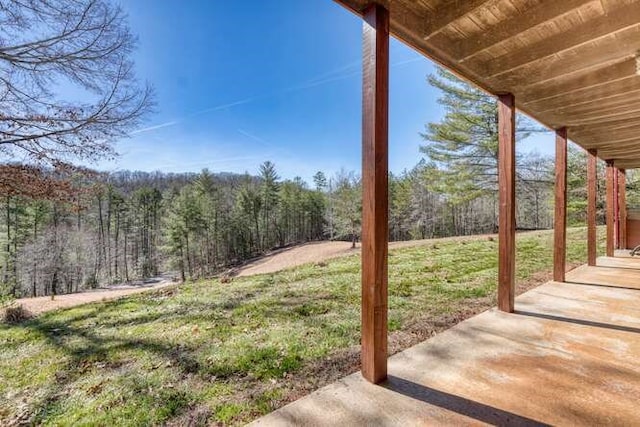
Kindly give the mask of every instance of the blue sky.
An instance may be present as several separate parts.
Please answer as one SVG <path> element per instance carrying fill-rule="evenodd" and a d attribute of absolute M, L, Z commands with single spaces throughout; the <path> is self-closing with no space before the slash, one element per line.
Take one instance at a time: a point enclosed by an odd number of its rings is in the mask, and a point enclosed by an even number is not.
<path fill-rule="evenodd" d="M 169 172 L 198 171 L 206 167 L 213 171 L 255 172 L 263 161 L 272 160 L 283 178 L 299 176 L 307 180 L 319 169 L 331 175 L 342 168 L 359 171 L 361 162 L 361 21 L 331 0 L 283 0 L 261 1 L 191 0 L 179 3 L 163 0 L 123 0 L 122 6 L 129 16 L 132 29 L 139 37 L 139 48 L 135 55 L 137 74 L 156 88 L 158 99 L 157 113 L 129 139 L 119 141 L 116 147 L 122 156 L 114 162 L 99 163 L 98 168 L 106 170 L 126 169 Z M 392 39 L 390 85 L 390 170 L 396 173 L 414 166 L 420 159 L 421 132 L 426 122 L 438 120 L 444 112 L 437 102 L 438 92 L 426 84 L 426 76 L 434 70 L 430 62 L 399 42 Z M 525 141 L 525 149 L 550 153 L 552 135 L 542 135 Z"/>

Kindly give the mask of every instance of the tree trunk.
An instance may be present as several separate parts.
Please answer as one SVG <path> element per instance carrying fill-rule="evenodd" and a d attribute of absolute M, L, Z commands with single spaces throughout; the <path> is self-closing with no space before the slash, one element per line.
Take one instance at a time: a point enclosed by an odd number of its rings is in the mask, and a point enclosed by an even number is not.
<path fill-rule="evenodd" d="M 9 278 L 11 251 L 11 226 L 10 203 L 11 199 L 8 194 L 6 197 L 6 236 L 7 240 L 6 245 L 5 263 L 4 270 L 4 282 L 9 284 Z"/>
<path fill-rule="evenodd" d="M 193 274 L 191 261 L 190 257 L 189 240 L 188 232 L 186 233 L 185 234 L 185 245 L 186 253 L 187 265 L 189 277 L 191 279 L 193 279 Z"/>

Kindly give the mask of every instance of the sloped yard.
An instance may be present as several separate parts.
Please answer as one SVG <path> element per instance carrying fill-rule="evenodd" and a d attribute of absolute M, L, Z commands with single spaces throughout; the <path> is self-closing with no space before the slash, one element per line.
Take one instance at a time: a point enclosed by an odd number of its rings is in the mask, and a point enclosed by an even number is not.
<path fill-rule="evenodd" d="M 90 304 L 46 314 L 18 325 L 0 325 L 0 425 L 28 423 L 108 425 L 242 423 L 268 412 L 358 368 L 359 316 L 359 257 L 354 255 L 276 273 L 236 279 L 228 284 L 207 281 L 171 287 L 110 302 Z M 438 242 L 431 245 L 394 249 L 390 252 L 390 347 L 394 352 L 410 346 L 494 304 L 497 263 L 497 242 L 486 237 L 460 242 Z M 520 292 L 548 280 L 551 265 L 552 232 L 536 232 L 518 236 L 518 285 Z M 568 259 L 577 266 L 586 258 L 585 229 L 570 229 Z"/>

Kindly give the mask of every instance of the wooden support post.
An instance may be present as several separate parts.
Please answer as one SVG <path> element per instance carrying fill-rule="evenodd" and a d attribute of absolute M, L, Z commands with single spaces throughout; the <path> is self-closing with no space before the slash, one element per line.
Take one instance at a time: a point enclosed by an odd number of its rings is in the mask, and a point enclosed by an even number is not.
<path fill-rule="evenodd" d="M 498 125 L 499 137 L 498 160 L 499 208 L 499 216 L 498 303 L 499 309 L 506 312 L 514 312 L 515 284 L 515 179 L 515 100 L 513 94 L 503 94 L 498 96 Z"/>
<path fill-rule="evenodd" d="M 618 228 L 619 236 L 619 249 L 627 249 L 627 217 L 626 194 L 626 171 L 623 169 L 618 169 L 618 199 L 619 221 L 619 230 Z"/>
<path fill-rule="evenodd" d="M 614 175 L 615 177 L 613 161 L 609 160 L 606 163 L 606 256 L 611 257 L 614 255 L 614 200 Z"/>
<path fill-rule="evenodd" d="M 362 373 L 365 379 L 373 383 L 379 383 L 387 378 L 387 335 L 388 297 L 387 292 L 388 268 L 387 264 L 388 248 L 388 106 L 389 52 L 389 11 L 379 4 L 370 4 L 364 12 L 363 43 L 363 163 L 362 177 L 363 193 L 362 218 L 362 335 L 361 346 Z"/>
<path fill-rule="evenodd" d="M 597 198 L 597 163 L 596 150 L 588 150 L 587 155 L 587 241 L 588 265 L 592 266 L 596 266 L 597 250 L 597 237 L 596 220 Z"/>
<path fill-rule="evenodd" d="M 620 229 L 619 218 L 619 172 L 618 170 L 614 165 L 613 170 L 613 213 L 614 235 L 613 241 L 614 243 L 614 250 L 619 248 L 619 234 Z"/>
<path fill-rule="evenodd" d="M 567 132 L 566 128 L 561 128 L 556 131 L 556 141 L 555 194 L 554 244 L 554 268 L 553 277 L 554 281 L 565 282 L 566 258 L 566 221 L 567 199 Z"/>

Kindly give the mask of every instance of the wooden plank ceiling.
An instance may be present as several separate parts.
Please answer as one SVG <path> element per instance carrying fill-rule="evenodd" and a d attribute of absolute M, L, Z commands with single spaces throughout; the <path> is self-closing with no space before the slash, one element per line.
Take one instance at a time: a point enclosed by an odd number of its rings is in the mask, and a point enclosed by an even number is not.
<path fill-rule="evenodd" d="M 597 149 L 599 158 L 614 161 L 619 168 L 640 168 L 640 77 L 638 55 L 640 48 L 640 0 L 380 0 L 390 11 L 392 34 L 421 53 L 489 92 L 495 94 L 514 93 L 518 109 L 553 129 L 567 127 L 569 138 L 586 149 Z M 370 0 L 335 0 L 359 15 Z"/>

